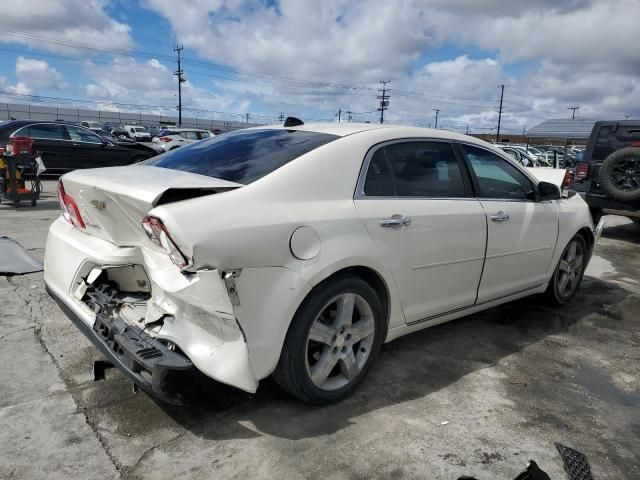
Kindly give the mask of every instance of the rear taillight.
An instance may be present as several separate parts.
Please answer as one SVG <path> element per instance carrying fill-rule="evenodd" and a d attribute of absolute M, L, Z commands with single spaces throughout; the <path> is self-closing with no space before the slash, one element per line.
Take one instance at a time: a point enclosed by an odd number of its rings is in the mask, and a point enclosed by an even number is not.
<path fill-rule="evenodd" d="M 160 137 L 159 140 L 163 142 L 171 142 L 173 139 L 170 137 L 162 136 L 164 137 Z"/>
<path fill-rule="evenodd" d="M 589 165 L 588 163 L 578 163 L 576 166 L 575 174 L 576 180 L 583 180 L 588 177 Z"/>
<path fill-rule="evenodd" d="M 181 269 L 185 269 L 190 265 L 187 259 L 174 242 L 162 221 L 156 217 L 150 216 L 145 216 L 142 221 L 142 227 L 150 240 L 155 245 L 163 248 L 169 256 L 173 263 Z"/>
<path fill-rule="evenodd" d="M 631 141 L 631 146 L 634 147 L 640 147 L 640 141 L 633 141 L 632 143 Z"/>
<path fill-rule="evenodd" d="M 574 174 L 570 170 L 566 170 L 564 178 L 562 184 L 563 187 L 567 187 L 571 186 L 573 182 Z"/>
<path fill-rule="evenodd" d="M 62 217 L 78 228 L 85 229 L 86 227 L 76 203 L 72 197 L 65 193 L 64 187 L 62 181 L 58 180 L 58 195 L 60 203 Z"/>

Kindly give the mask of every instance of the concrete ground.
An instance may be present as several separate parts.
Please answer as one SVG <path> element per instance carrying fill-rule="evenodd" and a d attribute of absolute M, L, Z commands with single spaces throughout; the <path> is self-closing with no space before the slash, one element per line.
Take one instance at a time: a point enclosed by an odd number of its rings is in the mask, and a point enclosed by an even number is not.
<path fill-rule="evenodd" d="M 554 441 L 582 451 L 589 459 L 596 479 L 640 479 L 640 230 L 624 218 L 610 217 L 578 297 L 566 308 L 550 308 L 538 298 L 525 299 L 405 337 L 388 344 L 356 394 L 340 404 L 322 408 L 306 406 L 284 394 L 271 380 L 264 381 L 254 396 L 209 381 L 198 386 L 185 407 L 170 407 L 156 402 L 143 393 L 133 394 L 131 383 L 115 369 L 107 372 L 107 380 L 93 383 L 89 374 L 93 361 L 101 357 L 45 293 L 41 273 L 0 278 L 0 478 L 154 478 L 316 478 L 329 479 L 388 478 L 455 479 L 464 473 L 482 479 L 513 479 L 532 458 L 554 479 L 566 479 Z M 16 240 L 42 259 L 47 227 L 58 214 L 54 182 L 45 182 L 46 198 L 35 208 L 0 205 L 0 233 Z"/>

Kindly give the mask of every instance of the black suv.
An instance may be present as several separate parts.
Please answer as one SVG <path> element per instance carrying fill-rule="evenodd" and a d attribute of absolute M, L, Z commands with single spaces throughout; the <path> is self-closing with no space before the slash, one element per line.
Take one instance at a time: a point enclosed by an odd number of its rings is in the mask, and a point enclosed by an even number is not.
<path fill-rule="evenodd" d="M 582 161 L 576 164 L 572 189 L 580 193 L 590 207 L 595 222 L 605 213 L 627 216 L 640 226 L 640 120 L 623 120 L 621 121 L 602 121 L 596 122 L 590 135 Z"/>

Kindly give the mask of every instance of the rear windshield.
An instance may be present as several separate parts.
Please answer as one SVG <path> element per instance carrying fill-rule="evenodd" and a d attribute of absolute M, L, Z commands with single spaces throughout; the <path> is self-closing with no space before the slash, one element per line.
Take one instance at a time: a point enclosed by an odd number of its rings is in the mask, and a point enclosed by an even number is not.
<path fill-rule="evenodd" d="M 274 171 L 296 158 L 340 137 L 322 133 L 294 130 L 266 129 L 264 130 L 240 130 L 212 137 L 209 139 L 193 143 L 144 162 L 148 165 L 200 174 L 246 185 Z"/>

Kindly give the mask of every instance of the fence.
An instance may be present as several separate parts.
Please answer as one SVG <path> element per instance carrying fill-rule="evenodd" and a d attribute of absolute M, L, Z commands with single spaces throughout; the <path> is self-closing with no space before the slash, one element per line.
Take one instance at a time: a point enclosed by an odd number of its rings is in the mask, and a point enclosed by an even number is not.
<path fill-rule="evenodd" d="M 157 126 L 169 124 L 178 124 L 178 117 L 159 114 L 139 113 L 102 110 L 93 110 L 74 108 L 67 108 L 29 104 L 22 104 L 0 103 L 0 121 L 14 119 L 19 120 L 26 119 L 46 121 L 53 121 L 60 120 L 70 122 L 95 121 L 106 123 L 127 124 L 137 124 L 149 126 Z M 182 127 L 209 129 L 218 129 L 226 131 L 258 125 L 256 124 L 201 117 L 182 117 Z"/>

